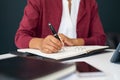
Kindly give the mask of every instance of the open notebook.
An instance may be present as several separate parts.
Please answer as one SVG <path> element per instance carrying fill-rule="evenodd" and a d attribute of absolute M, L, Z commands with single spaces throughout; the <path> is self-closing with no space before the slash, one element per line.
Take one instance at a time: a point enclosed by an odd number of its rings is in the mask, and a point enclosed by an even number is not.
<path fill-rule="evenodd" d="M 51 54 L 42 53 L 40 50 L 34 49 L 17 49 L 18 52 L 23 52 L 21 53 L 26 54 L 26 52 L 29 53 L 37 55 L 41 57 L 53 59 L 58 60 L 71 59 L 76 57 L 80 57 L 78 58 L 82 57 L 87 56 L 98 53 L 99 52 L 102 50 L 102 51 L 107 48 L 109 47 L 107 46 L 66 46 L 62 48 L 59 52 Z"/>

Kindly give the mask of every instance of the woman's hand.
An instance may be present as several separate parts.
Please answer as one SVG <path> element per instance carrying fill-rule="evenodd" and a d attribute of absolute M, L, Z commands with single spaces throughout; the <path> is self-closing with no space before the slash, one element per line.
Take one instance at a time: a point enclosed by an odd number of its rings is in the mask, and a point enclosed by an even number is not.
<path fill-rule="evenodd" d="M 62 48 L 62 44 L 61 41 L 60 41 L 52 35 L 49 35 L 45 38 L 34 38 L 30 41 L 29 46 L 31 48 L 35 48 L 40 50 L 45 53 L 53 53 L 57 52 Z"/>
<path fill-rule="evenodd" d="M 74 39 L 68 37 L 63 34 L 60 33 L 59 36 L 61 40 L 62 42 L 63 40 L 64 45 L 69 46 L 79 46 L 84 45 L 84 39 L 80 38 Z"/>

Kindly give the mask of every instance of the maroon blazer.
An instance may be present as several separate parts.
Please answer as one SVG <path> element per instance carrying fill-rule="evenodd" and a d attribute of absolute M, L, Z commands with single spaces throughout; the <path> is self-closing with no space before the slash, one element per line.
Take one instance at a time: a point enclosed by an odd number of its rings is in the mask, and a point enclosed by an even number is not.
<path fill-rule="evenodd" d="M 28 0 L 24 11 L 24 15 L 20 23 L 20 25 L 16 33 L 15 39 L 15 43 L 18 48 L 27 48 L 29 45 L 29 40 L 30 42 L 31 38 L 36 37 L 44 38 L 45 37 L 48 35 L 52 34 L 49 28 L 48 29 L 48 24 L 50 21 L 58 32 L 58 30 L 60 25 L 62 13 L 62 0 Z M 79 9 L 78 13 L 77 24 L 77 38 L 83 38 L 85 41 L 85 45 L 104 45 L 106 40 L 105 34 L 99 17 L 98 12 L 98 7 L 96 1 L 97 0 L 81 0 Z"/>

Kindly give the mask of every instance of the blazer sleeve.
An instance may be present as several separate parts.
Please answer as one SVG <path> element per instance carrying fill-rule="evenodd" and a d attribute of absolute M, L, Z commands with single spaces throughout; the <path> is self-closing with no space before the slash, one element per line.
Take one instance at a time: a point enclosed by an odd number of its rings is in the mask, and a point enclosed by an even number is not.
<path fill-rule="evenodd" d="M 24 10 L 24 14 L 22 19 L 20 23 L 20 25 L 16 33 L 15 38 L 15 43 L 18 48 L 28 48 L 29 46 L 29 42 L 31 39 L 31 38 L 36 36 L 36 35 L 35 31 L 38 24 L 39 14 L 39 8 L 38 10 L 39 6 L 38 8 L 39 3 L 38 5 L 39 2 L 36 2 L 39 0 L 28 0 L 27 3 L 27 4 Z"/>
<path fill-rule="evenodd" d="M 92 2 L 91 13 L 91 18 L 90 27 L 89 34 L 92 35 L 88 38 L 84 38 L 85 42 L 85 45 L 105 45 L 106 39 L 106 35 L 105 35 L 103 27 L 101 22 L 100 19 L 98 12 L 98 8 L 96 0 L 90 0 L 94 2 Z"/>

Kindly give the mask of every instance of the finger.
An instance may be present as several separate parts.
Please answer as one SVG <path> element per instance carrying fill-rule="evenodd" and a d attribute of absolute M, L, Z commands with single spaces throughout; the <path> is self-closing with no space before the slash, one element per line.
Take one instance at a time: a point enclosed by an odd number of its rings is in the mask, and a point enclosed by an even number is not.
<path fill-rule="evenodd" d="M 60 33 L 58 34 L 59 36 L 63 47 L 65 45 L 64 40 L 65 42 L 66 36 L 64 34 Z"/>
<path fill-rule="evenodd" d="M 50 35 L 46 37 L 43 43 L 44 45 L 43 44 L 42 49 L 44 49 L 44 52 L 48 52 L 48 53 L 54 52 L 58 52 L 62 47 L 62 46 L 61 42 L 52 35 Z M 48 50 L 49 50 L 50 51 L 48 51 Z"/>
<path fill-rule="evenodd" d="M 46 45 L 44 49 L 43 49 L 45 53 L 54 53 L 59 51 L 59 50 L 51 46 L 47 45 Z"/>
<path fill-rule="evenodd" d="M 55 46 L 51 45 L 50 44 L 49 42 L 48 44 L 46 44 L 42 47 L 45 52 L 50 53 L 58 52 L 60 49 L 54 45 Z"/>
<path fill-rule="evenodd" d="M 60 40 L 62 44 L 62 46 L 64 46 L 64 42 L 62 38 L 59 36 Z"/>
<path fill-rule="evenodd" d="M 55 38 L 51 38 L 49 44 L 50 45 L 54 47 L 55 48 L 60 50 L 62 46 L 62 45 L 61 41 L 60 41 L 54 37 Z"/>
<path fill-rule="evenodd" d="M 67 39 L 63 42 L 69 46 L 73 46 L 74 45 L 72 41 L 72 39 Z"/>
<path fill-rule="evenodd" d="M 51 50 L 56 52 L 57 51 L 61 49 L 62 48 L 57 45 L 56 46 L 54 42 L 48 42 L 50 43 L 46 45 L 48 45 L 47 48 L 49 48 Z"/>
<path fill-rule="evenodd" d="M 58 49 L 50 45 L 50 43 L 46 41 L 47 42 L 43 44 L 41 50 L 41 51 L 45 53 L 49 53 L 58 52 Z"/>
<path fill-rule="evenodd" d="M 43 49 L 42 52 L 44 53 L 48 53 L 46 54 L 53 53 L 51 51 L 47 49 Z"/>
<path fill-rule="evenodd" d="M 73 46 L 73 44 L 72 39 L 71 39 L 63 34 L 60 33 L 59 35 L 61 38 L 64 44 L 69 46 Z"/>

